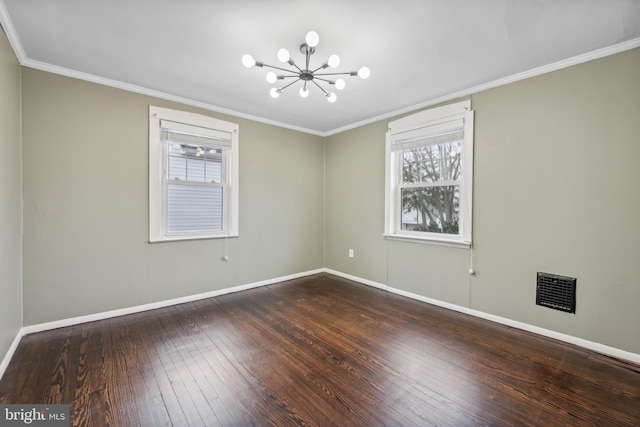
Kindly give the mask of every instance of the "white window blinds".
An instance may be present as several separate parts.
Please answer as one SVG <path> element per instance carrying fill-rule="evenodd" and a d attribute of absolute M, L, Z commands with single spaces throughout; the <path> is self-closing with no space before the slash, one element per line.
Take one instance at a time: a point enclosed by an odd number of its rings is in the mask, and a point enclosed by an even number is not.
<path fill-rule="evenodd" d="M 464 140 L 464 119 L 460 119 L 413 130 L 396 134 L 391 137 L 391 151 L 398 151 L 409 150 L 430 145 L 434 145 L 458 142 Z"/>
<path fill-rule="evenodd" d="M 199 144 L 197 143 L 214 144 L 223 147 L 229 148 L 231 145 L 231 135 L 230 133 L 202 127 L 173 122 L 165 120 L 160 120 L 161 132 L 161 140 L 166 141 L 171 140 L 172 142 L 190 144 Z"/>

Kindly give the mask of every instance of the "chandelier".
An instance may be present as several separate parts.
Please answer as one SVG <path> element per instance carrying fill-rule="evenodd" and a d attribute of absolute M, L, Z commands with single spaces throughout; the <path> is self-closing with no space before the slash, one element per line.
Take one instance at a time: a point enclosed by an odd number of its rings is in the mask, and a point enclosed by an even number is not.
<path fill-rule="evenodd" d="M 290 69 L 283 68 L 256 61 L 251 55 L 245 54 L 242 58 L 242 63 L 246 68 L 257 67 L 265 67 L 281 71 L 281 75 L 271 70 L 266 75 L 266 79 L 271 85 L 280 80 L 284 81 L 280 87 L 273 87 L 270 91 L 270 95 L 274 98 L 278 98 L 283 91 L 299 81 L 303 83 L 299 91 L 301 97 L 306 98 L 309 94 L 308 86 L 314 85 L 322 91 L 329 102 L 335 102 L 337 98 L 336 94 L 328 90 L 332 86 L 339 90 L 343 89 L 346 84 L 343 78 L 334 79 L 330 76 L 357 76 L 363 79 L 369 78 L 370 72 L 369 68 L 365 66 L 356 71 L 346 72 L 322 72 L 328 68 L 335 69 L 341 64 L 339 55 L 332 54 L 323 64 L 316 68 L 311 68 L 310 63 L 311 55 L 315 54 L 315 49 L 319 42 L 319 35 L 314 31 L 310 31 L 306 34 L 305 43 L 300 44 L 300 52 L 305 56 L 304 67 L 298 66 L 291 57 L 288 50 L 284 48 L 278 50 L 277 55 L 278 61 L 290 65 Z M 327 89 L 318 82 L 323 82 L 327 84 Z M 287 79 L 294 79 L 290 82 L 286 82 Z"/>

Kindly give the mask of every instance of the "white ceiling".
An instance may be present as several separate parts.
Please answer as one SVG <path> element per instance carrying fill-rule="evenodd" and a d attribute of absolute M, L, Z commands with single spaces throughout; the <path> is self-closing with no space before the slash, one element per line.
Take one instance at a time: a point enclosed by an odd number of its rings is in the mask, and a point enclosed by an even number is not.
<path fill-rule="evenodd" d="M 640 0 L 217 0 L 0 0 L 0 20 L 22 64 L 28 66 L 179 100 L 215 110 L 324 135 L 475 90 L 546 69 L 558 68 L 565 60 L 593 52 L 612 52 L 640 46 Z M 279 66 L 275 53 L 281 47 L 287 48 L 298 63 L 302 63 L 298 48 L 311 28 L 321 36 L 311 65 L 319 66 L 334 52 L 343 60 L 337 71 L 352 71 L 366 64 L 371 70 L 371 78 L 346 77 L 347 85 L 333 105 L 313 86 L 309 98 L 302 99 L 293 87 L 274 100 L 269 95 L 270 86 L 265 79 L 266 69 L 245 69 L 240 62 L 243 54 L 250 53 L 258 60 Z"/>

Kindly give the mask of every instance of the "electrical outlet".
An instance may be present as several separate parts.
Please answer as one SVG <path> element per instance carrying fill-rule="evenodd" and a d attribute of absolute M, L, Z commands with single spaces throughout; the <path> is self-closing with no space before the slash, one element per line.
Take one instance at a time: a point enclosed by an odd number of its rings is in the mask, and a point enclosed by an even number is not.
<path fill-rule="evenodd" d="M 349 250 L 348 254 L 349 258 L 353 258 L 354 256 L 354 251 L 353 249 L 349 249 Z"/>

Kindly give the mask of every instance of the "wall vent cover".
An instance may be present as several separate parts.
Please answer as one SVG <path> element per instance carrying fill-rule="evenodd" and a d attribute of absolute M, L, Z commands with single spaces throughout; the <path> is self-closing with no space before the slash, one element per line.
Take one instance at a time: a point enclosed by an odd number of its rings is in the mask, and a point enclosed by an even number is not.
<path fill-rule="evenodd" d="M 569 313 L 575 313 L 576 305 L 576 278 L 538 272 L 537 275 L 536 304 Z"/>

